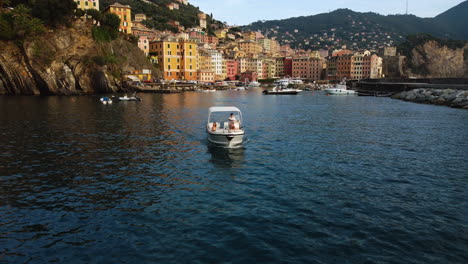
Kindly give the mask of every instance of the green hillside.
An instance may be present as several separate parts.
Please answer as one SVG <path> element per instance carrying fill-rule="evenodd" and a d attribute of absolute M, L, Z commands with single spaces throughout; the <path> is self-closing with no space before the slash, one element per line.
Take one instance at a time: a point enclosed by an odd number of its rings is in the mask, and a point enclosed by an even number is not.
<path fill-rule="evenodd" d="M 172 20 L 179 21 L 181 25 L 187 28 L 194 27 L 199 25 L 198 18 L 198 13 L 202 12 L 199 8 L 189 4 L 187 5 L 179 4 L 180 10 L 169 10 L 165 5 L 174 1 L 167 0 L 104 0 L 100 0 L 100 10 L 103 10 L 111 4 L 117 2 L 126 5 L 130 5 L 132 8 L 132 15 L 139 13 L 143 13 L 146 14 L 148 19 L 143 23 L 150 27 L 159 30 L 170 30 L 177 32 L 176 28 L 166 23 Z M 212 31 L 213 24 L 220 24 L 220 22 L 212 19 L 208 15 L 208 30 Z"/>
<path fill-rule="evenodd" d="M 441 24 L 450 29 L 454 32 L 455 38 L 468 40 L 468 1 L 465 1 L 460 4 L 435 17 L 435 21 Z"/>
<path fill-rule="evenodd" d="M 361 13 L 346 9 L 340 9 L 327 13 L 304 17 L 297 17 L 283 20 L 259 21 L 243 27 L 244 30 L 258 30 L 270 38 L 276 37 L 283 44 L 289 44 L 297 48 L 338 48 L 345 45 L 349 48 L 356 48 L 377 49 L 387 45 L 395 45 L 402 42 L 408 34 L 426 33 L 443 38 L 468 39 L 467 23 L 468 19 L 468 1 L 466 1 L 435 18 L 422 18 L 412 15 L 390 15 L 386 16 L 374 13 Z"/>

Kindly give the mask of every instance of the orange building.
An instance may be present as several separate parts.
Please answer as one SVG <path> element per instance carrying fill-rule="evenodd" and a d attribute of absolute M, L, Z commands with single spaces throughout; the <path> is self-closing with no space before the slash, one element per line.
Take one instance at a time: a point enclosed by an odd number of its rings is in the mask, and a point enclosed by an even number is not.
<path fill-rule="evenodd" d="M 165 80 L 197 80 L 197 44 L 192 41 L 188 41 L 181 39 L 177 39 L 173 37 L 168 37 L 160 41 L 155 41 L 150 43 L 150 54 L 157 56 L 158 63 L 163 71 Z"/>
<path fill-rule="evenodd" d="M 132 34 L 132 26 L 131 7 L 128 5 L 124 5 L 116 2 L 108 7 L 103 11 L 104 15 L 106 13 L 111 13 L 115 14 L 120 18 L 121 22 L 120 26 L 119 31 L 128 34 Z"/>

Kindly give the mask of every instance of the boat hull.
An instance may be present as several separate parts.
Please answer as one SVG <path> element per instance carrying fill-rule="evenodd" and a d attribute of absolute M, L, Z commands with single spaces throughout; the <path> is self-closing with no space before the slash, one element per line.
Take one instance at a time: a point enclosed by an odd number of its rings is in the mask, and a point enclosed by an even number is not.
<path fill-rule="evenodd" d="M 326 89 L 325 92 L 328 95 L 356 95 L 356 92 L 352 90 L 348 90 L 332 89 Z"/>
<path fill-rule="evenodd" d="M 242 131 L 243 132 L 231 133 L 212 133 L 208 132 L 208 141 L 216 145 L 230 148 L 233 147 L 238 147 L 242 145 L 244 137 L 244 132 Z"/>
<path fill-rule="evenodd" d="M 263 91 L 263 94 L 268 95 L 296 95 L 300 92 L 298 91 L 270 91 L 267 90 Z"/>

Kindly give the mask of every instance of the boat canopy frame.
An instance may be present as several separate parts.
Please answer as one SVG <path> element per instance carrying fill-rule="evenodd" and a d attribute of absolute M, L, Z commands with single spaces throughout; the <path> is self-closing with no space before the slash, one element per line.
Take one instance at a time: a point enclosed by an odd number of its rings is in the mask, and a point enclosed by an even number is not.
<path fill-rule="evenodd" d="M 215 107 L 210 107 L 208 111 L 208 122 L 210 121 L 211 115 L 212 113 L 217 112 L 234 112 L 238 113 L 240 121 L 242 122 L 243 116 L 242 118 L 242 113 L 240 109 L 236 107 L 232 106 L 213 106 Z"/>

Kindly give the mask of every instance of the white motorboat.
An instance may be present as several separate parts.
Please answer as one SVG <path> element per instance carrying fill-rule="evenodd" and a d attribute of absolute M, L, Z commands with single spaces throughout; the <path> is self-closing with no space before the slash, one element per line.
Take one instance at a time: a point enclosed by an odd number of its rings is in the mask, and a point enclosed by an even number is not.
<path fill-rule="evenodd" d="M 142 99 L 134 94 L 133 96 L 129 97 L 126 95 L 122 96 L 124 97 L 119 97 L 119 99 L 118 97 L 119 101 L 141 101 Z"/>
<path fill-rule="evenodd" d="M 265 90 L 264 89 L 263 94 L 269 95 L 267 94 L 276 95 L 295 95 L 301 92 L 303 90 L 288 88 L 282 85 L 279 85 L 274 87 L 270 90 Z"/>
<path fill-rule="evenodd" d="M 106 105 L 108 104 L 112 104 L 113 102 L 110 98 L 106 96 L 107 97 L 104 97 L 100 98 L 101 103 Z"/>
<path fill-rule="evenodd" d="M 253 81 L 249 83 L 248 86 L 249 87 L 260 87 L 260 83 L 256 81 Z"/>
<path fill-rule="evenodd" d="M 240 110 L 236 107 L 228 106 L 223 107 L 210 107 L 208 113 L 208 121 L 206 126 L 206 130 L 208 135 L 208 141 L 216 145 L 225 147 L 230 148 L 240 147 L 242 145 L 245 133 L 242 126 L 242 114 Z M 232 117 L 229 115 L 232 114 Z"/>
<path fill-rule="evenodd" d="M 348 90 L 346 84 L 341 83 L 336 85 L 334 86 L 336 87 L 328 88 L 324 90 L 327 95 L 354 95 L 358 94 L 356 92 L 352 90 Z"/>

